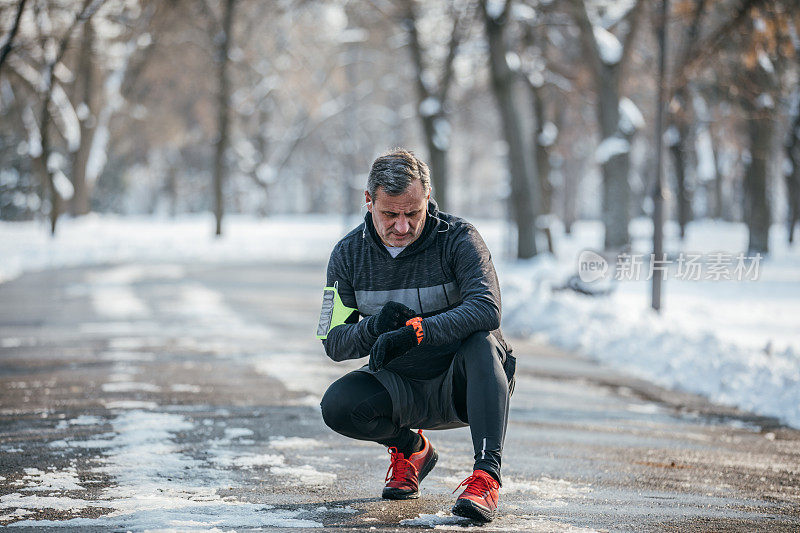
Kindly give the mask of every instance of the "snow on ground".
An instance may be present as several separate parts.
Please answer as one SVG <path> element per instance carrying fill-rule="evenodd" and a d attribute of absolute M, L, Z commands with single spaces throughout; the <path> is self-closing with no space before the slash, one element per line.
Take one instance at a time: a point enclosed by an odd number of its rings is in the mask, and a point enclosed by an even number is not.
<path fill-rule="evenodd" d="M 271 259 L 286 261 L 308 259 L 326 259 L 344 229 L 344 217 L 314 216 L 261 219 L 231 215 L 226 217 L 223 229 L 225 236 L 219 239 L 213 237 L 213 218 L 209 215 L 187 215 L 176 218 L 124 217 L 91 214 L 80 218 L 61 217 L 55 237 L 51 237 L 44 221 L 20 223 L 0 222 L 0 242 L 4 247 L 0 265 L 0 281 L 12 279 L 23 272 L 53 268 L 109 263 L 182 261 L 187 259 L 216 263 Z"/>
<path fill-rule="evenodd" d="M 787 248 L 784 228 L 773 227 L 770 257 L 759 263 L 758 280 L 691 281 L 678 279 L 673 262 L 664 287 L 664 312 L 658 316 L 649 310 L 648 262 L 643 263 L 641 280 L 610 283 L 611 293 L 595 298 L 559 289 L 577 270 L 579 254 L 586 249 L 599 250 L 602 244 L 602 225 L 597 222 L 578 222 L 569 236 L 554 227 L 556 254 L 522 262 L 505 260 L 512 234 L 504 222 L 480 221 L 475 222 L 493 253 L 503 289 L 503 327 L 509 334 L 534 336 L 564 348 L 578 351 L 614 367 L 662 385 L 702 394 L 715 401 L 776 417 L 800 428 L 800 259 L 800 246 Z M 334 243 L 358 221 L 342 217 L 314 216 L 259 219 L 236 216 L 226 217 L 224 238 L 212 237 L 213 220 L 210 215 L 183 216 L 176 219 L 142 218 L 93 215 L 77 219 L 62 218 L 56 238 L 50 238 L 45 223 L 0 223 L 0 281 L 10 280 L 24 272 L 53 268 L 110 263 L 122 264 L 111 271 L 99 271 L 90 288 L 96 310 L 106 316 L 120 319 L 116 322 L 98 324 L 97 328 L 112 328 L 122 338 L 131 327 L 127 320 L 147 315 L 146 306 L 129 290 L 132 282 L 146 275 L 135 263 L 157 263 L 180 284 L 182 266 L 169 263 L 326 260 Z M 685 243 L 679 244 L 674 224 L 667 225 L 667 251 L 674 260 L 680 252 L 697 253 L 706 272 L 711 268 L 714 251 L 735 256 L 746 249 L 747 231 L 744 225 L 712 221 L 690 223 Z M 213 323 L 199 324 L 197 334 L 215 329 L 247 328 L 254 337 L 268 338 L 272 333 L 259 324 L 241 323 L 218 296 L 198 285 L 183 284 L 177 310 L 189 319 L 201 309 L 204 317 L 214 310 Z M 651 228 L 647 219 L 632 222 L 633 254 L 649 254 Z M 321 390 L 281 374 L 280 366 L 264 359 L 257 370 L 287 382 L 291 390 Z M 316 366 L 321 374 L 314 379 L 327 384 L 341 373 L 341 368 L 330 374 L 323 364 Z M 3 348 L 28 343 L 28 339 L 2 338 Z M 106 388 L 137 387 L 137 382 L 127 378 Z M 116 403 L 111 408 L 148 408 L 152 406 Z M 312 394 L 302 401 L 312 404 L 320 399 Z M 116 355 L 125 360 L 125 350 Z M 88 290 L 76 285 L 75 291 Z"/>
<path fill-rule="evenodd" d="M 168 527 L 184 530 L 188 528 L 207 530 L 214 527 L 241 528 L 268 527 L 321 527 L 317 513 L 299 509 L 277 509 L 269 505 L 249 503 L 218 494 L 218 488 L 234 483 L 225 469 L 218 469 L 216 465 L 249 467 L 280 466 L 276 475 L 299 476 L 301 484 L 324 485 L 336 480 L 335 474 L 319 472 L 308 465 L 285 468 L 282 456 L 237 453 L 226 446 L 209 450 L 216 459 L 209 463 L 194 458 L 174 440 L 177 433 L 195 431 L 195 423 L 179 414 L 136 410 L 118 410 L 110 423 L 114 431 L 88 441 L 55 441 L 50 444 L 55 448 L 92 448 L 104 450 L 95 472 L 114 479 L 114 485 L 106 489 L 95 500 L 78 497 L 85 489 L 74 466 L 63 468 L 25 469 L 24 474 L 11 484 L 17 491 L 0 497 L 0 510 L 17 509 L 11 513 L 0 515 L 0 520 L 22 519 L 9 526 L 58 527 L 85 527 L 141 530 Z M 93 509 L 112 509 L 111 513 L 95 518 L 77 518 L 53 521 L 34 519 L 36 509 L 48 508 L 76 513 Z M 230 444 L 231 439 L 253 434 L 243 428 L 226 428 L 221 444 Z M 67 421 L 67 425 L 88 425 L 90 416 Z"/>
<path fill-rule="evenodd" d="M 743 225 L 709 221 L 691 224 L 684 245 L 679 245 L 674 226 L 668 226 L 666 250 L 674 261 L 665 278 L 662 315 L 651 312 L 648 260 L 643 264 L 641 280 L 610 282 L 611 294 L 598 297 L 585 296 L 570 290 L 553 290 L 563 286 L 569 276 L 577 273 L 580 251 L 602 249 L 602 225 L 587 222 L 576 224 L 573 237 L 556 236 L 557 257 L 546 256 L 526 262 L 500 263 L 499 268 L 504 300 L 503 328 L 507 333 L 532 336 L 570 350 L 576 350 L 629 373 L 667 387 L 702 394 L 713 401 L 780 418 L 784 422 L 800 428 L 800 297 L 800 245 L 788 249 L 783 228 L 773 227 L 770 258 L 760 261 L 757 279 L 711 281 L 702 279 L 713 270 L 717 251 L 734 256 L 746 250 L 747 230 Z M 631 227 L 633 242 L 631 256 L 651 253 L 649 220 L 636 220 Z M 700 256 L 702 270 L 701 281 L 680 278 L 676 270 L 680 251 Z"/>

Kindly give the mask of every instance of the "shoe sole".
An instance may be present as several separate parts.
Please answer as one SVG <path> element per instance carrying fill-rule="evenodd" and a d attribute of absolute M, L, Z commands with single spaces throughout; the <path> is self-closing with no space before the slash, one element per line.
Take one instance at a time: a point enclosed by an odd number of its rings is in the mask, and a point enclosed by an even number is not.
<path fill-rule="evenodd" d="M 485 523 L 492 521 L 496 514 L 496 510 L 493 511 L 481 506 L 470 500 L 465 498 L 460 498 L 452 508 L 452 514 L 480 522 Z"/>
<path fill-rule="evenodd" d="M 382 495 L 382 499 L 399 500 L 417 499 L 420 495 L 419 491 L 409 492 L 402 489 L 390 488 L 384 488 Z M 419 483 L 421 483 L 428 474 L 434 467 L 438 460 L 438 454 L 434 448 L 431 459 L 424 465 L 419 477 Z"/>

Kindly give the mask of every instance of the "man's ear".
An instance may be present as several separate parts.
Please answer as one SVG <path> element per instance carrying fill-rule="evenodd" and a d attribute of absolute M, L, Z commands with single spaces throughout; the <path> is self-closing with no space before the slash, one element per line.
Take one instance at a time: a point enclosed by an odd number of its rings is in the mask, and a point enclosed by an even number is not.
<path fill-rule="evenodd" d="M 365 195 L 366 205 L 368 209 L 369 212 L 372 212 L 372 199 L 368 191 L 365 190 Z"/>

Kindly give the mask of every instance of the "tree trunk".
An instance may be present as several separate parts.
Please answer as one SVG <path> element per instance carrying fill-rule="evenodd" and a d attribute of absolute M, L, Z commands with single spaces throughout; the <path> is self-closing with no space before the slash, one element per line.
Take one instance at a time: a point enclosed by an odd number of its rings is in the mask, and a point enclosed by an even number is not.
<path fill-rule="evenodd" d="M 790 244 L 794 242 L 794 233 L 796 224 L 800 221 L 800 109 L 797 109 L 797 113 L 794 118 L 792 125 L 788 133 L 786 144 L 786 155 L 792 166 L 791 171 L 785 174 L 787 189 L 788 211 L 788 241 Z"/>
<path fill-rule="evenodd" d="M 680 234 L 680 238 L 684 239 L 687 225 L 691 218 L 691 193 L 687 185 L 686 164 L 687 155 L 692 152 L 689 130 L 689 123 L 692 110 L 686 89 L 682 87 L 677 89 L 672 101 L 677 104 L 677 109 L 672 110 L 672 126 L 677 133 L 677 137 L 669 148 L 673 159 L 673 163 L 676 180 L 676 200 L 677 216 Z"/>
<path fill-rule="evenodd" d="M 643 4 L 642 0 L 637 0 L 630 12 L 630 28 L 621 49 L 620 58 L 612 64 L 603 61 L 584 0 L 572 0 L 571 5 L 572 15 L 578 27 L 582 48 L 589 64 L 593 77 L 597 95 L 596 109 L 602 142 L 615 137 L 629 141 L 633 132 L 627 133 L 621 132 L 619 123 L 620 85 L 622 71 L 631 54 L 632 44 L 638 24 L 638 15 Z M 629 209 L 631 192 L 628 177 L 630 166 L 629 150 L 625 150 L 614 155 L 601 164 L 603 183 L 603 220 L 605 227 L 604 246 L 606 250 L 620 249 L 628 245 L 630 239 L 628 229 L 630 217 Z"/>
<path fill-rule="evenodd" d="M 723 177 L 719 167 L 719 158 L 715 142 L 714 155 L 715 165 L 714 188 L 715 203 L 714 206 L 714 213 L 713 217 L 718 220 L 723 219 L 724 207 Z"/>
<path fill-rule="evenodd" d="M 748 131 L 750 143 L 751 160 L 745 172 L 744 186 L 745 190 L 745 211 L 749 234 L 748 253 L 758 253 L 767 254 L 769 250 L 770 211 L 767 197 L 768 165 L 771 149 L 771 142 L 774 131 L 774 120 L 768 110 L 762 110 L 750 115 L 748 119 Z"/>
<path fill-rule="evenodd" d="M 450 145 L 450 128 L 446 107 L 450 83 L 452 79 L 453 63 L 460 38 L 458 16 L 454 14 L 448 53 L 444 61 L 441 74 L 435 87 L 425 80 L 425 67 L 423 57 L 423 49 L 418 33 L 415 0 L 404 0 L 404 22 L 409 38 L 409 48 L 415 69 L 415 75 L 417 95 L 417 114 L 420 119 L 428 151 L 428 164 L 430 169 L 432 186 L 437 202 L 441 209 L 446 211 L 449 207 L 449 197 L 447 189 L 449 178 L 449 170 L 448 157 Z"/>
<path fill-rule="evenodd" d="M 225 0 L 223 4 L 223 26 L 221 30 L 217 61 L 219 90 L 218 95 L 218 136 L 215 156 L 213 181 L 215 221 L 216 221 L 215 235 L 219 237 L 222 233 L 222 221 L 224 209 L 223 184 L 225 180 L 226 168 L 225 159 L 229 141 L 229 108 L 230 88 L 228 66 L 229 68 L 229 50 L 232 39 L 231 35 L 235 0 Z"/>
<path fill-rule="evenodd" d="M 421 117 L 425 134 L 428 151 L 428 163 L 430 170 L 432 186 L 438 204 L 441 210 L 446 211 L 449 207 L 449 200 L 447 192 L 448 174 L 448 151 L 437 144 L 436 121 L 447 121 L 443 116 L 433 116 Z"/>
<path fill-rule="evenodd" d="M 630 164 L 629 151 L 614 155 L 601 165 L 603 181 L 603 220 L 605 228 L 604 246 L 606 250 L 621 249 L 629 243 L 628 227 L 629 223 L 630 187 L 628 179 Z M 599 89 L 597 113 L 603 140 L 615 137 L 623 138 L 619 130 L 619 97 L 617 64 L 611 66 L 603 64 L 602 72 L 597 81 Z"/>
<path fill-rule="evenodd" d="M 487 12 L 486 0 L 481 2 L 489 46 L 489 62 L 493 92 L 500 112 L 503 131 L 508 148 L 509 169 L 511 177 L 511 196 L 510 200 L 512 215 L 517 225 L 517 258 L 530 258 L 537 254 L 535 227 L 536 217 L 538 213 L 538 196 L 534 191 L 540 190 L 537 178 L 531 171 L 532 167 L 527 159 L 527 151 L 520 122 L 521 111 L 515 100 L 513 89 L 513 74 L 506 61 L 507 49 L 504 40 L 504 25 L 507 19 L 508 3 L 503 14 L 496 19 Z"/>
<path fill-rule="evenodd" d="M 77 152 L 73 155 L 72 168 L 72 180 L 75 193 L 69 203 L 70 213 L 74 216 L 84 215 L 90 213 L 90 193 L 86 178 L 86 168 L 91 147 L 95 123 L 92 101 L 94 78 L 93 80 L 92 50 L 94 38 L 94 32 L 91 24 L 84 24 L 83 29 L 83 37 L 81 45 L 75 90 L 73 101 L 87 105 L 88 111 L 88 116 L 81 119 L 80 126 L 81 142 Z"/>
<path fill-rule="evenodd" d="M 534 139 L 534 147 L 537 175 L 541 188 L 540 192 L 541 198 L 541 208 L 543 214 L 548 214 L 552 212 L 552 205 L 553 187 L 549 178 L 551 170 L 549 148 L 552 144 L 551 140 L 547 138 L 547 143 L 543 143 L 543 139 L 544 127 L 547 122 L 544 109 L 544 101 L 541 88 L 530 85 L 533 105 L 533 113 L 535 122 Z"/>

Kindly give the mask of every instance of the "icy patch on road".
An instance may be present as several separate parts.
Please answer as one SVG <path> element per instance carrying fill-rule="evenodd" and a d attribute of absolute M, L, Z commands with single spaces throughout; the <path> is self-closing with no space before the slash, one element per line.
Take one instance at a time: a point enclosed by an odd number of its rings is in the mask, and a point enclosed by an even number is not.
<path fill-rule="evenodd" d="M 173 392 L 196 393 L 200 393 L 202 389 L 200 386 L 188 384 L 174 384 L 170 386 L 170 390 Z"/>
<path fill-rule="evenodd" d="M 110 383 L 106 383 L 102 385 L 103 392 L 136 392 L 140 391 L 145 392 L 158 392 L 162 389 L 154 384 L 135 382 L 129 382 L 119 381 L 121 382 Z"/>
<path fill-rule="evenodd" d="M 291 478 L 292 482 L 310 486 L 324 486 L 332 484 L 337 478 L 336 474 L 318 471 L 310 465 L 304 465 L 293 467 L 274 467 L 270 469 L 270 473 Z"/>
<path fill-rule="evenodd" d="M 362 367 L 365 362 L 361 361 L 334 362 L 320 353 L 284 352 L 281 353 L 257 355 L 253 360 L 253 365 L 256 371 L 262 374 L 267 375 L 281 382 L 287 390 L 308 393 L 307 397 L 297 400 L 304 405 L 313 405 L 318 406 L 323 394 L 331 383 L 349 371 Z M 302 372 L 298 372 L 297 368 L 303 368 Z"/>
<path fill-rule="evenodd" d="M 29 491 L 44 491 L 49 492 L 58 491 L 85 490 L 79 483 L 77 471 L 73 466 L 64 470 L 49 469 L 45 471 L 34 468 L 29 468 L 23 469 L 26 475 L 11 485 L 22 485 L 26 488 L 20 490 Z"/>
<path fill-rule="evenodd" d="M 246 455 L 242 455 L 232 460 L 235 466 L 246 468 L 253 468 L 259 466 L 268 466 L 272 467 L 285 465 L 285 461 L 283 456 L 274 454 L 261 454 L 255 455 L 250 454 Z"/>
<path fill-rule="evenodd" d="M 281 450 L 292 449 L 310 449 L 324 446 L 323 443 L 315 439 L 296 437 L 275 436 L 270 438 L 269 445 L 273 448 Z"/>
<path fill-rule="evenodd" d="M 247 436 L 251 436 L 255 433 L 253 431 L 247 428 L 225 428 L 224 432 L 226 439 L 235 439 Z"/>
<path fill-rule="evenodd" d="M 412 519 L 405 519 L 400 521 L 400 524 L 406 526 L 419 526 L 440 529 L 440 526 L 460 526 L 456 529 L 462 529 L 472 523 L 471 520 L 440 511 L 435 514 L 421 514 L 417 517 Z"/>
<path fill-rule="evenodd" d="M 500 513 L 492 523 L 480 525 L 480 531 L 528 531 L 554 533 L 596 533 L 596 530 L 576 527 L 555 521 L 527 516 L 519 516 L 504 514 L 501 505 Z M 441 511 L 434 514 L 419 514 L 417 518 L 400 520 L 400 524 L 406 526 L 426 527 L 437 530 L 463 531 L 476 523 L 471 520 Z"/>
<path fill-rule="evenodd" d="M 158 403 L 151 401 L 123 400 L 113 401 L 103 402 L 104 408 L 111 410 L 132 410 L 136 409 L 155 410 L 158 408 Z"/>
<path fill-rule="evenodd" d="M 223 472 L 191 457 L 174 439 L 175 434 L 195 430 L 195 424 L 178 414 L 130 411 L 120 414 L 110 422 L 114 430 L 109 439 L 96 441 L 107 449 L 96 472 L 109 476 L 114 484 L 104 490 L 100 498 L 92 500 L 56 495 L 52 493 L 68 491 L 86 491 L 80 484 L 74 467 L 61 470 L 28 469 L 17 483 L 26 486 L 19 491 L 50 492 L 45 496 L 14 493 L 0 497 L 0 510 L 23 509 L 2 515 L 4 521 L 24 519 L 9 525 L 40 527 L 52 526 L 109 528 L 140 530 L 159 528 L 196 528 L 321 527 L 321 523 L 313 519 L 313 511 L 277 509 L 269 505 L 247 503 L 217 494 L 217 487 L 232 485 Z M 95 519 L 77 518 L 61 521 L 32 519 L 24 510 L 46 508 L 74 513 L 93 508 L 114 509 L 111 513 Z M 262 464 L 283 465 L 282 455 L 247 455 L 233 459 L 232 464 L 245 467 Z M 298 472 L 305 477 L 300 483 L 309 484 L 315 478 L 317 484 L 333 475 L 314 471 L 309 467 L 287 468 L 286 473 Z M 235 437 L 253 434 L 244 428 L 230 428 L 228 434 Z M 60 441 L 66 446 L 80 447 L 83 443 Z"/>
<path fill-rule="evenodd" d="M 80 415 L 77 417 L 72 419 L 66 420 L 62 420 L 57 424 L 56 429 L 65 429 L 71 426 L 77 425 L 80 426 L 88 426 L 101 425 L 105 423 L 105 419 L 97 416 L 84 415 Z"/>
<path fill-rule="evenodd" d="M 504 493 L 530 493 L 536 495 L 537 499 L 541 499 L 556 500 L 568 498 L 578 498 L 592 491 L 589 486 L 578 486 L 566 480 L 542 477 L 534 481 L 511 478 L 504 478 L 501 491 Z"/>
<path fill-rule="evenodd" d="M 124 351 L 114 351 L 112 352 L 104 352 L 99 355 L 100 359 L 107 361 L 124 362 L 155 361 L 155 354 L 151 353 L 147 353 Z"/>

